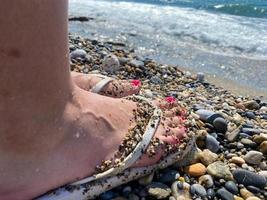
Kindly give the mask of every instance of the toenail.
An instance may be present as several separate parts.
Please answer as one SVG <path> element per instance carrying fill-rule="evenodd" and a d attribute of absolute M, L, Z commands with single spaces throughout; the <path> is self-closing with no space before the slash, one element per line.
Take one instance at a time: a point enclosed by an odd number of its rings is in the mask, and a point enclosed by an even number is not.
<path fill-rule="evenodd" d="M 172 96 L 168 96 L 170 97 L 166 97 L 165 100 L 169 103 L 171 104 L 176 102 L 176 98 Z"/>
<path fill-rule="evenodd" d="M 136 87 L 140 87 L 141 85 L 141 81 L 139 80 L 132 80 L 131 82 L 132 86 Z"/>

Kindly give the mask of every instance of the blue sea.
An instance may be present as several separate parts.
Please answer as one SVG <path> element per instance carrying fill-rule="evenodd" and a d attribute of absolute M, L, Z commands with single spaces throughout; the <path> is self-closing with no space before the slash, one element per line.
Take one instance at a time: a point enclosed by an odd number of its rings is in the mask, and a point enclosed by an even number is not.
<path fill-rule="evenodd" d="M 142 57 L 149 57 L 163 63 L 177 65 L 194 72 L 205 72 L 212 80 L 223 80 L 219 84 L 229 83 L 233 86 L 243 88 L 263 96 L 267 94 L 267 0 L 122 0 L 70 0 L 70 9 L 69 14 L 72 16 L 87 16 L 94 19 L 86 23 L 74 22 L 70 22 L 70 33 L 77 34 L 91 38 L 105 41 L 109 40 L 123 42 L 136 49 L 136 53 Z M 225 87 L 229 87 L 229 84 L 225 84 Z"/>

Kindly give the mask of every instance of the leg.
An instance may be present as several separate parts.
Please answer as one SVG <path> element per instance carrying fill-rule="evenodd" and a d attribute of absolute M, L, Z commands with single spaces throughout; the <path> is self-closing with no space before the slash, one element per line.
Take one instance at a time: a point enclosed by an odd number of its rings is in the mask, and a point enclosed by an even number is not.
<path fill-rule="evenodd" d="M 61 186 L 94 173 L 96 165 L 100 164 L 104 160 L 111 158 L 130 127 L 135 126 L 133 111 L 137 106 L 134 102 L 106 97 L 90 93 L 77 87 L 72 81 L 69 70 L 67 22 L 67 0 L 2 0 L 0 10 L 0 100 L 0 200 L 22 200 L 31 199 L 54 188 Z M 170 137 L 164 136 L 166 130 L 162 125 L 155 135 L 162 141 L 170 141 Z M 161 157 L 159 156 L 152 159 L 145 156 L 139 163 L 142 167 L 155 162 Z M 173 126 L 168 127 L 170 122 L 168 122 L 167 129 L 182 138 L 183 132 Z"/>

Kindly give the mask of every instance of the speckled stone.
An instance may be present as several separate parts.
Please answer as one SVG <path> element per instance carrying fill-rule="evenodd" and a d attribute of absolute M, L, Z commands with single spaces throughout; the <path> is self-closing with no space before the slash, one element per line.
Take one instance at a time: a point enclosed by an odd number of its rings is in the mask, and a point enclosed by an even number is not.
<path fill-rule="evenodd" d="M 151 183 L 151 184 L 147 186 L 147 189 L 149 196 L 154 197 L 156 199 L 164 199 L 170 196 L 171 192 L 171 189 L 166 185 L 162 183 L 156 182 L 155 182 Z"/>
<path fill-rule="evenodd" d="M 214 184 L 212 176 L 207 174 L 208 175 L 204 175 L 198 178 L 200 179 L 198 180 L 200 185 L 202 185 L 206 188 L 209 188 L 213 186 Z"/>
<path fill-rule="evenodd" d="M 232 180 L 232 178 L 233 178 L 228 166 L 222 162 L 220 161 L 216 161 L 218 162 L 215 162 L 211 164 L 207 167 L 207 172 L 211 175 L 218 178 L 222 178 L 228 180 Z"/>
<path fill-rule="evenodd" d="M 216 161 L 218 159 L 218 155 L 214 153 L 207 149 L 203 150 L 202 152 L 198 153 L 198 157 L 201 162 L 205 165 L 207 166 L 212 163 Z"/>
<path fill-rule="evenodd" d="M 261 152 L 257 151 L 250 151 L 244 156 L 244 160 L 248 163 L 251 164 L 256 165 L 260 164 L 263 158 L 263 154 Z"/>

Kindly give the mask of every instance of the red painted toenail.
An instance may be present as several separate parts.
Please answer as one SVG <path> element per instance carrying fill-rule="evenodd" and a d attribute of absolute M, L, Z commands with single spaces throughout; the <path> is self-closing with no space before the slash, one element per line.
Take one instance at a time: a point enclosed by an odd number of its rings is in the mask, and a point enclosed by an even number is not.
<path fill-rule="evenodd" d="M 141 81 L 139 80 L 132 80 L 131 82 L 132 86 L 136 87 L 140 87 L 141 85 Z"/>
<path fill-rule="evenodd" d="M 165 100 L 169 103 L 175 103 L 176 102 L 176 98 L 172 96 L 168 96 L 170 97 L 166 97 Z"/>

